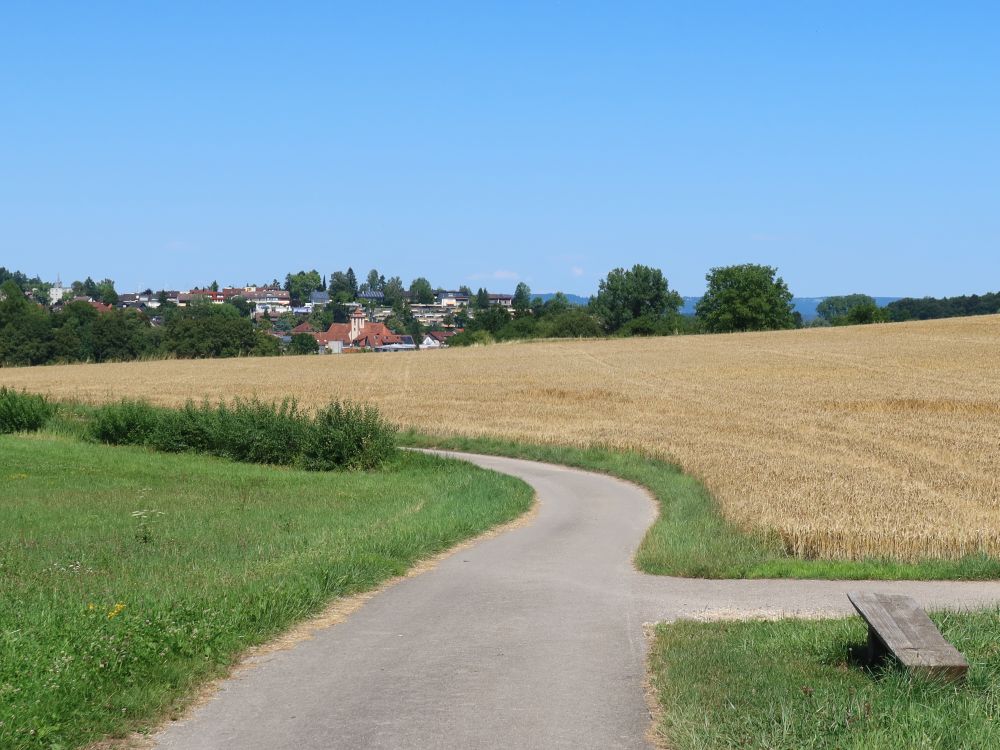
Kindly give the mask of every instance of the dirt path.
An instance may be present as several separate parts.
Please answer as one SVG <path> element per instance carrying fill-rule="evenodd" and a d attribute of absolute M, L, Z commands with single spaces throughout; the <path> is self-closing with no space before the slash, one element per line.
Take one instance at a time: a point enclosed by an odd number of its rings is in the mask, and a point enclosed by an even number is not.
<path fill-rule="evenodd" d="M 655 504 L 641 489 L 613 478 L 552 465 L 495 457 L 451 454 L 524 479 L 536 489 L 541 503 L 534 522 L 460 551 L 423 575 L 406 579 L 377 595 L 343 622 L 288 650 L 275 652 L 223 684 L 217 696 L 184 720 L 170 725 L 155 738 L 161 750 L 289 748 L 646 748 L 650 719 L 643 693 L 646 648 L 642 623 L 680 618 L 833 614 L 851 611 L 843 591 L 857 587 L 908 593 L 926 606 L 960 608 L 1000 602 L 1000 583 L 789 581 L 711 581 L 648 576 L 634 571 L 631 557 L 655 515 Z"/>

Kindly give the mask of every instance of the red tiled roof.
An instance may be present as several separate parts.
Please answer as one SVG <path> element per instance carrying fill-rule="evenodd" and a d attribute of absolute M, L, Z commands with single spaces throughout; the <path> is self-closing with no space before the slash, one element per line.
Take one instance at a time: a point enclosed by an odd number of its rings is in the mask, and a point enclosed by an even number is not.
<path fill-rule="evenodd" d="M 294 334 L 303 333 L 312 333 L 313 331 L 311 326 L 307 321 L 298 325 L 291 329 L 290 333 Z"/>

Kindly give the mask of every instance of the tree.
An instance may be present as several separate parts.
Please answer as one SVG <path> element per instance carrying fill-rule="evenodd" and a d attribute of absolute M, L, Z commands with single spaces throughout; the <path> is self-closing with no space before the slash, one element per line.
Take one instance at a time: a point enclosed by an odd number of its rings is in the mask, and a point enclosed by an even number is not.
<path fill-rule="evenodd" d="M 93 294 L 90 294 L 93 298 L 105 304 L 112 305 L 116 305 L 119 301 L 119 296 L 116 291 L 113 280 L 106 278 L 97 284 Z"/>
<path fill-rule="evenodd" d="M 732 266 L 712 268 L 706 276 L 708 287 L 705 294 L 696 306 L 696 313 L 708 332 L 756 331 L 794 328 L 796 324 L 792 306 L 792 295 L 782 278 L 776 276 L 777 270 L 773 267 L 754 264 L 744 264 Z"/>
<path fill-rule="evenodd" d="M 349 272 L 343 272 L 337 271 L 332 274 L 330 278 L 328 289 L 331 298 L 347 302 L 354 300 L 357 294 L 357 288 L 356 281 L 353 277 L 353 273 L 349 268 Z"/>
<path fill-rule="evenodd" d="M 307 319 L 307 320 L 314 331 L 323 331 L 328 330 L 331 325 L 335 322 L 334 313 L 327 307 L 319 309 L 314 309 Z"/>
<path fill-rule="evenodd" d="M 466 285 L 461 285 L 458 290 L 459 293 L 462 294 L 471 299 L 472 295 L 471 289 Z"/>
<path fill-rule="evenodd" d="M 290 332 L 298 323 L 296 316 L 290 312 L 281 312 L 273 322 L 273 330 L 285 333 Z"/>
<path fill-rule="evenodd" d="M 516 317 L 523 317 L 531 313 L 532 305 L 531 291 L 529 286 L 524 282 L 519 282 L 515 290 L 513 297 L 512 304 Z"/>
<path fill-rule="evenodd" d="M 49 320 L 49 313 L 39 305 L 25 298 L 24 292 L 15 280 L 9 279 L 0 285 L 0 364 L 13 365 L 29 365 L 42 364 L 51 360 L 52 349 L 52 332 Z"/>
<path fill-rule="evenodd" d="M 254 341 L 253 346 L 250 352 L 253 356 L 277 356 L 281 354 L 280 344 L 277 338 L 261 331 L 256 331 L 254 337 Z"/>
<path fill-rule="evenodd" d="M 395 307 L 403 301 L 404 297 L 404 288 L 400 277 L 394 276 L 386 281 L 383 287 L 383 301 L 386 306 Z"/>
<path fill-rule="evenodd" d="M 230 305 L 236 309 L 242 317 L 249 317 L 253 308 L 250 302 L 241 296 L 233 296 L 224 303 Z"/>
<path fill-rule="evenodd" d="M 499 306 L 495 306 L 477 312 L 474 318 L 470 321 L 469 328 L 472 330 L 484 330 L 494 335 L 498 333 L 509 323 L 511 319 L 507 310 Z"/>
<path fill-rule="evenodd" d="M 307 333 L 299 333 L 293 335 L 289 344 L 288 353 L 296 355 L 313 354 L 317 353 L 318 346 L 316 338 Z"/>
<path fill-rule="evenodd" d="M 550 299 L 543 303 L 539 297 L 533 303 L 533 312 L 538 317 L 547 317 L 554 316 L 567 311 L 577 306 L 570 302 L 564 293 L 560 292 L 556 292 Z"/>
<path fill-rule="evenodd" d="M 476 309 L 485 310 L 489 308 L 490 306 L 488 291 L 484 288 L 479 288 L 473 301 L 473 305 Z"/>
<path fill-rule="evenodd" d="M 888 314 L 873 301 L 856 304 L 844 315 L 833 320 L 834 325 L 860 325 L 876 323 L 888 322 L 889 318 Z"/>
<path fill-rule="evenodd" d="M 376 269 L 372 269 L 368 273 L 365 284 L 365 290 L 374 292 L 383 291 L 386 281 L 384 276 L 380 275 Z"/>
<path fill-rule="evenodd" d="M 228 305 L 215 305 L 208 303 L 199 303 L 171 311 L 165 320 L 163 346 L 166 352 L 184 358 L 225 357 L 247 355 L 254 351 L 258 344 L 257 333 L 249 319 L 241 317 L 236 309 Z"/>
<path fill-rule="evenodd" d="M 98 316 L 97 311 L 86 301 L 66 303 L 59 313 L 52 316 L 53 338 L 53 346 L 52 357 L 56 362 L 90 361 L 94 359 L 94 336 L 93 325 Z"/>
<path fill-rule="evenodd" d="M 423 277 L 418 277 L 411 282 L 410 289 L 410 297 L 411 303 L 424 304 L 433 304 L 435 300 L 435 296 L 433 288 L 429 281 Z"/>
<path fill-rule="evenodd" d="M 874 299 L 868 295 L 856 293 L 848 295 L 825 297 L 816 307 L 817 316 L 831 323 L 836 319 L 848 315 L 853 308 L 866 303 L 876 304 Z"/>
<path fill-rule="evenodd" d="M 291 301 L 294 306 L 299 306 L 310 300 L 311 293 L 322 289 L 322 279 L 319 273 L 314 269 L 308 272 L 304 271 L 286 275 L 286 280 L 284 286 L 285 290 L 288 291 Z"/>
<path fill-rule="evenodd" d="M 667 281 L 660 270 L 637 264 L 630 270 L 619 268 L 613 269 L 599 284 L 598 293 L 590 302 L 591 310 L 599 317 L 606 332 L 615 332 L 632 320 L 638 318 L 650 318 L 656 320 L 676 318 L 683 301 L 678 293 L 669 289 Z"/>
<path fill-rule="evenodd" d="M 96 315 L 92 324 L 93 358 L 94 362 L 127 361 L 137 359 L 148 351 L 150 343 L 148 332 L 150 327 L 145 318 L 132 310 L 118 310 Z"/>
<path fill-rule="evenodd" d="M 218 292 L 219 290 L 219 285 L 217 281 L 218 280 L 213 280 L 209 287 L 210 290 L 214 292 Z"/>

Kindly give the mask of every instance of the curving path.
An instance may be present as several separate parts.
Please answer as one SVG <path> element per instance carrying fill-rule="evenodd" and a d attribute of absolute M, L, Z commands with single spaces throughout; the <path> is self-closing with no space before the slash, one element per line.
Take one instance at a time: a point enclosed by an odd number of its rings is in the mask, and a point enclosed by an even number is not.
<path fill-rule="evenodd" d="M 631 557 L 656 513 L 653 500 L 638 487 L 609 477 L 553 465 L 497 457 L 446 453 L 521 478 L 535 488 L 541 504 L 535 521 L 456 553 L 425 574 L 404 580 L 376 596 L 347 620 L 288 650 L 274 653 L 225 683 L 216 697 L 184 720 L 169 726 L 154 739 L 161 750 L 385 748 L 646 748 L 650 717 L 644 697 L 645 642 L 641 624 L 687 616 L 734 616 L 740 613 L 831 614 L 852 612 L 843 592 L 857 587 L 907 593 L 931 607 L 971 607 L 1000 602 L 1000 583 L 695 580 L 648 576 L 632 568 Z"/>

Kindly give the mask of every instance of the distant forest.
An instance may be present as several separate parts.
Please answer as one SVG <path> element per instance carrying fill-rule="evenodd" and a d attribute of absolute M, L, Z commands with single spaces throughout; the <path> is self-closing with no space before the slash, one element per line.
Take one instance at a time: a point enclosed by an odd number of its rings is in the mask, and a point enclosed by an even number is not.
<path fill-rule="evenodd" d="M 923 298 L 903 298 L 890 303 L 884 308 L 890 321 L 922 320 L 992 314 L 1000 313 L 1000 293 L 994 292 L 981 295 L 966 295 L 954 297 L 938 298 L 927 297 Z"/>

